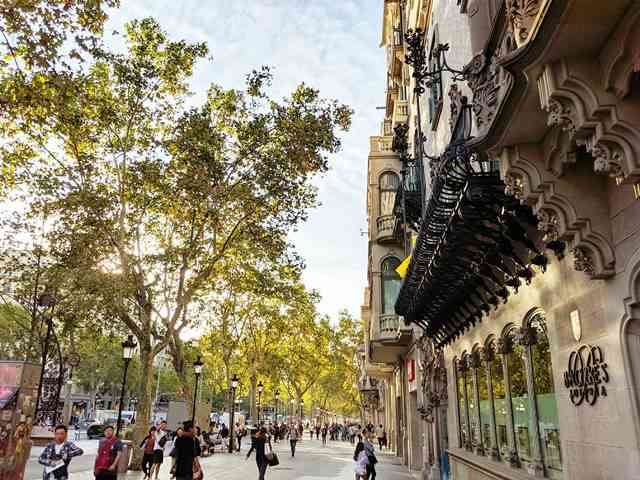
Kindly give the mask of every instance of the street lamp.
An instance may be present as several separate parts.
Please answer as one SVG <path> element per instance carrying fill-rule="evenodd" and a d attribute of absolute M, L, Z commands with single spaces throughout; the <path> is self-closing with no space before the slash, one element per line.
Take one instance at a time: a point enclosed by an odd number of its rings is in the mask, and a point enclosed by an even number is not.
<path fill-rule="evenodd" d="M 193 425 L 195 421 L 196 409 L 197 395 L 200 375 L 201 375 L 204 363 L 202 361 L 200 356 L 198 356 L 196 361 L 193 363 L 193 367 L 195 375 L 195 385 L 193 401 L 192 416 L 191 421 Z"/>
<path fill-rule="evenodd" d="M 260 381 L 257 386 L 258 392 L 258 405 L 257 403 L 258 411 L 258 424 L 260 424 L 261 416 L 261 397 L 264 390 L 264 386 L 262 382 Z"/>
<path fill-rule="evenodd" d="M 278 418 L 278 406 L 279 396 L 280 394 L 279 389 L 276 389 L 275 394 L 274 392 L 275 404 L 275 421 L 277 424 Z"/>
<path fill-rule="evenodd" d="M 239 384 L 239 380 L 236 374 L 234 374 L 231 380 L 231 410 L 230 415 L 229 436 L 230 434 L 228 449 L 228 453 L 233 453 L 234 439 L 235 427 L 234 429 L 235 399 L 236 390 Z"/>
<path fill-rule="evenodd" d="M 121 344 L 123 349 L 124 370 L 119 403 L 116 431 L 116 437 L 119 436 L 122 422 L 122 410 L 126 386 L 126 382 L 128 367 L 137 346 L 132 335 L 128 335 L 127 339 Z"/>

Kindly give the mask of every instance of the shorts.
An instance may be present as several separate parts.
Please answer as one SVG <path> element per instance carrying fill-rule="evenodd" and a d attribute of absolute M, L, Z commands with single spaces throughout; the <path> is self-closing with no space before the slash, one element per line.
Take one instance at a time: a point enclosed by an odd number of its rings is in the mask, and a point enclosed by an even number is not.
<path fill-rule="evenodd" d="M 114 471 L 114 472 L 106 470 L 101 470 L 97 472 L 95 472 L 95 479 L 98 480 L 117 480 L 117 472 Z"/>
<path fill-rule="evenodd" d="M 160 464 L 160 466 L 163 462 L 164 455 L 164 451 L 159 449 L 153 451 L 153 463 L 156 464 Z"/>

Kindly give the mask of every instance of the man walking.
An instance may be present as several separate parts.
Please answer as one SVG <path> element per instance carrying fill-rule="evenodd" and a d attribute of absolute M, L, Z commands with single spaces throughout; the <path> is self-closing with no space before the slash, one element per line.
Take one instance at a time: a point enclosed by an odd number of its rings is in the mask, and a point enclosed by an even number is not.
<path fill-rule="evenodd" d="M 155 480 L 158 480 L 159 473 L 164 457 L 164 449 L 168 438 L 166 428 L 167 430 L 167 421 L 162 420 L 154 434 L 153 460 L 153 464 L 150 471 L 149 480 L 155 474 Z"/>
<path fill-rule="evenodd" d="M 104 431 L 105 437 L 99 442 L 98 451 L 94 466 L 94 473 L 96 480 L 117 480 L 117 469 L 118 463 L 122 454 L 123 444 L 114 434 L 114 430 L 112 426 L 107 426 Z"/>
<path fill-rule="evenodd" d="M 294 458 L 295 456 L 295 452 L 296 446 L 298 439 L 299 434 L 297 429 L 295 427 L 290 429 L 289 434 L 289 439 L 291 450 L 291 457 Z"/>
<path fill-rule="evenodd" d="M 176 480 L 193 480 L 197 478 L 202 478 L 202 473 L 198 459 L 201 454 L 201 448 L 198 441 L 194 438 L 193 431 L 193 425 L 191 421 L 185 421 L 182 436 L 176 439 L 172 454 L 174 457 L 175 463 L 171 473 L 175 476 Z"/>
<path fill-rule="evenodd" d="M 69 476 L 68 467 L 72 458 L 83 454 L 83 450 L 67 440 L 68 431 L 66 426 L 62 425 L 57 425 L 54 431 L 54 442 L 47 445 L 41 454 L 38 461 L 44 468 L 43 480 L 67 480 Z"/>

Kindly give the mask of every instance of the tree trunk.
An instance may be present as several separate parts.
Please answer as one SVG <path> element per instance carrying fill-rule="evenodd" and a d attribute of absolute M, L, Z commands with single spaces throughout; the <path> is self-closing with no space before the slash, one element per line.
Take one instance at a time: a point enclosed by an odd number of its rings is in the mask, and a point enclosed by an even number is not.
<path fill-rule="evenodd" d="M 146 345 L 140 348 L 141 382 L 137 394 L 139 400 L 133 437 L 133 453 L 130 465 L 130 470 L 141 470 L 142 464 L 143 451 L 139 446 L 143 439 L 147 434 L 149 430 L 152 405 L 154 398 L 152 393 L 153 389 L 154 371 L 153 367 L 154 357 L 151 345 Z"/>
<path fill-rule="evenodd" d="M 184 394 L 184 399 L 187 406 L 187 412 L 192 412 L 193 404 L 193 394 L 192 385 L 186 363 L 184 352 L 183 343 L 178 334 L 174 332 L 169 343 L 169 348 L 175 372 Z"/>
<path fill-rule="evenodd" d="M 256 400 L 257 378 L 257 373 L 256 368 L 254 363 L 251 368 L 251 372 L 249 390 L 249 403 L 250 415 L 252 420 L 254 424 L 257 424 L 257 413 Z"/>

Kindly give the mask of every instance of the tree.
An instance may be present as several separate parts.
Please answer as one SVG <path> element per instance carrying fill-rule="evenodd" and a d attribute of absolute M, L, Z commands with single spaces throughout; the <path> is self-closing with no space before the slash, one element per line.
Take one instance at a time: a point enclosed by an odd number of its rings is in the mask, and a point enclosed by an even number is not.
<path fill-rule="evenodd" d="M 326 154 L 336 152 L 341 145 L 335 130 L 349 126 L 351 112 L 347 107 L 321 98 L 318 92 L 302 84 L 281 103 L 268 98 L 264 91 L 272 79 L 267 68 L 249 75 L 245 92 L 212 87 L 204 105 L 186 109 L 187 83 L 196 62 L 207 55 L 207 45 L 170 41 L 154 20 L 133 21 L 126 27 L 127 53 L 115 54 L 98 47 L 92 49 L 94 60 L 89 69 L 74 76 L 36 76 L 2 84 L 5 95 L 29 90 L 40 99 L 38 103 L 20 102 L 10 105 L 12 143 L 5 145 L 5 153 L 20 159 L 15 165 L 27 165 L 21 173 L 30 180 L 24 187 L 35 200 L 28 215 L 52 219 L 46 238 L 57 267 L 64 272 L 65 288 L 101 307 L 103 318 L 117 319 L 138 338 L 141 374 L 139 419 L 134 437 L 139 441 L 146 432 L 151 402 L 153 359 L 168 346 L 179 378 L 188 393 L 187 358 L 179 335 L 198 320 L 189 307 L 208 293 L 224 273 L 224 259 L 249 256 L 263 262 L 273 261 L 293 265 L 299 260 L 291 254 L 287 239 L 288 232 L 306 218 L 306 210 L 315 204 L 315 190 L 308 184 L 313 175 L 328 169 Z"/>

